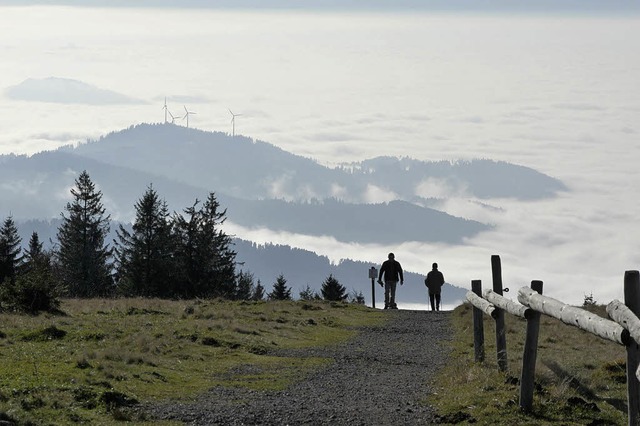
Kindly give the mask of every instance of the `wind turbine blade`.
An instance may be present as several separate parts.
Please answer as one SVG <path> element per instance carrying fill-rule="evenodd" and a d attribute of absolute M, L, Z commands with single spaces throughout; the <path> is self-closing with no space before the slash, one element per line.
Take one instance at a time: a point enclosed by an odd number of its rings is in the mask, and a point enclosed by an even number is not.
<path fill-rule="evenodd" d="M 228 110 L 233 117 L 234 115 L 234 114 L 229 108 Z"/>
<path fill-rule="evenodd" d="M 186 113 L 188 113 L 188 111 L 186 107 L 186 106 L 183 105 L 183 107 Z"/>

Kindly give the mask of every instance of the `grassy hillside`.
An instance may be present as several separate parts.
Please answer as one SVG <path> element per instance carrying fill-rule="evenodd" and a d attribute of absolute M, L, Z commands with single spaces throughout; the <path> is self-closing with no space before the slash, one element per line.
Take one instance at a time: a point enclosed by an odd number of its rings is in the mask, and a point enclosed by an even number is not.
<path fill-rule="evenodd" d="M 268 348 L 292 348 L 335 343 L 351 337 L 350 326 L 384 322 L 385 312 L 360 306 L 322 302 L 248 302 L 122 299 L 118 300 L 65 300 L 58 315 L 23 316 L 0 314 L 0 419 L 25 424 L 114 424 L 124 419 L 136 425 L 146 421 L 129 408 L 136 402 L 167 399 L 188 401 L 215 385 L 279 390 L 328 363 L 328 359 L 269 356 Z M 462 304 L 451 313 L 452 327 L 451 357 L 434 385 L 435 394 L 425 397 L 425 402 L 436 406 L 443 424 L 510 425 L 609 425 L 626 424 L 625 348 L 542 316 L 533 414 L 522 414 L 518 408 L 519 378 L 526 321 L 506 315 L 509 366 L 507 374 L 498 372 L 495 353 L 495 331 L 492 319 L 485 317 L 486 362 L 474 364 L 471 307 Z M 603 316 L 604 307 L 591 307 Z M 240 368 L 249 364 L 260 368 Z"/>
<path fill-rule="evenodd" d="M 158 399 L 189 399 L 216 385 L 244 386 L 257 389 L 282 389 L 293 380 L 327 363 L 325 359 L 289 358 L 266 355 L 268 348 L 291 348 L 339 342 L 352 334 L 347 327 L 381 321 L 382 313 L 363 306 L 320 302 L 267 302 L 179 301 L 122 299 L 118 300 L 64 300 L 59 315 L 24 316 L 0 314 L 0 419 L 26 424 L 113 423 L 117 420 L 142 421 L 127 408 L 136 402 Z M 237 367 L 248 364 L 258 366 L 257 373 L 247 374 Z"/>
<path fill-rule="evenodd" d="M 624 347 L 593 335 L 544 315 L 541 320 L 536 371 L 533 414 L 524 414 L 519 409 L 519 381 L 521 372 L 526 320 L 506 314 L 508 370 L 505 374 L 498 371 L 496 358 L 495 333 L 495 322 L 486 315 L 484 321 L 486 362 L 474 363 L 472 308 L 466 304 L 455 309 L 452 316 L 455 331 L 452 347 L 452 359 L 441 373 L 436 385 L 436 393 L 428 401 L 437 407 L 444 423 L 487 425 L 627 425 L 626 390 L 626 351 Z M 606 318 L 605 306 L 590 306 L 589 310 Z"/>

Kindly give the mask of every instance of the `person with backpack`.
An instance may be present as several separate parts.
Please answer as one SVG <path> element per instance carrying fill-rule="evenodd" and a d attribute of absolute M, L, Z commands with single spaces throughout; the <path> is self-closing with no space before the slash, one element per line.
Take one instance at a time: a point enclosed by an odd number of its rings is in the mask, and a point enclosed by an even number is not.
<path fill-rule="evenodd" d="M 378 281 L 379 284 L 385 288 L 385 304 L 384 309 L 397 309 L 397 305 L 395 302 L 395 294 L 398 280 L 402 286 L 403 282 L 403 271 L 399 262 L 395 260 L 395 257 L 393 253 L 389 253 L 387 260 L 383 262 L 379 272 Z M 383 282 L 383 277 L 384 279 L 384 285 Z"/>
<path fill-rule="evenodd" d="M 443 274 L 438 269 L 438 264 L 433 262 L 432 266 L 432 270 L 427 275 L 424 281 L 425 285 L 428 289 L 429 296 L 431 309 L 433 311 L 440 311 L 441 293 L 441 288 L 445 282 Z"/>

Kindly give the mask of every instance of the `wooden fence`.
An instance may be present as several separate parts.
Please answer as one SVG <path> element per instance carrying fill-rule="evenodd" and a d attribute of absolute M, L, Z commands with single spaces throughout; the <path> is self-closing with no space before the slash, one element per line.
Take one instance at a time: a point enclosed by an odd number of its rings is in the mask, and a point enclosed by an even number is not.
<path fill-rule="evenodd" d="M 626 348 L 627 356 L 626 369 L 627 379 L 628 425 L 640 425 L 640 318 L 640 274 L 637 270 L 625 272 L 624 279 L 624 303 L 616 300 L 608 304 L 607 313 L 611 319 L 606 319 L 582 309 L 542 295 L 543 281 L 531 281 L 531 287 L 522 287 L 517 294 L 518 303 L 504 297 L 503 292 L 509 290 L 503 287 L 500 256 L 495 255 L 491 257 L 493 288 L 483 292 L 481 280 L 473 280 L 466 298 L 473 306 L 474 353 L 476 362 L 483 361 L 485 356 L 484 347 L 483 315 L 487 315 L 495 320 L 497 363 L 500 370 L 504 372 L 507 368 L 506 330 L 504 320 L 504 311 L 527 320 L 520 384 L 519 406 L 526 412 L 531 411 L 533 403 L 535 370 L 537 356 L 538 338 L 541 314 L 547 315 L 600 337 L 617 343 Z"/>

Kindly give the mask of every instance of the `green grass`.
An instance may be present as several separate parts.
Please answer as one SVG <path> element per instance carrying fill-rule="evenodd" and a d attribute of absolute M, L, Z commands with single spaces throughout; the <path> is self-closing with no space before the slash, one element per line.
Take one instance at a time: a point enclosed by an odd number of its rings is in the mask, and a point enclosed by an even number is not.
<path fill-rule="evenodd" d="M 64 314 L 31 316 L 0 314 L 0 420 L 10 420 L 22 424 L 115 424 L 125 420 L 132 424 L 148 423 L 127 408 L 136 401 L 171 400 L 190 401 L 215 385 L 280 390 L 330 362 L 320 358 L 299 358 L 267 355 L 270 348 L 298 348 L 336 343 L 351 337 L 353 326 L 382 323 L 385 313 L 361 306 L 321 302 L 271 302 L 171 301 L 148 299 L 120 299 L 116 300 L 64 300 L 61 309 Z M 454 337 L 451 343 L 451 357 L 435 382 L 435 393 L 425 398 L 425 402 L 435 406 L 443 423 L 487 425 L 591 425 L 626 424 L 625 348 L 545 316 L 541 320 L 533 413 L 525 414 L 518 409 L 520 371 L 526 321 L 506 314 L 508 372 L 497 371 L 494 321 L 485 316 L 485 338 L 486 360 L 482 363 L 474 363 L 471 307 L 463 304 L 452 312 Z M 604 307 L 594 307 L 598 314 L 605 316 Z"/>
<path fill-rule="evenodd" d="M 536 382 L 533 411 L 527 415 L 519 409 L 519 380 L 521 372 L 526 320 L 505 314 L 508 368 L 504 373 L 498 371 L 495 341 L 495 321 L 484 315 L 485 349 L 485 362 L 474 363 L 472 310 L 470 305 L 464 303 L 453 311 L 454 338 L 451 344 L 451 359 L 436 381 L 436 393 L 428 398 L 428 402 L 436 407 L 444 423 L 487 425 L 587 425 L 627 425 L 626 403 L 625 348 L 544 315 L 541 320 L 536 370 Z M 604 306 L 590 308 L 599 315 L 606 317 Z"/>
<path fill-rule="evenodd" d="M 101 300 L 64 300 L 59 315 L 45 314 L 37 316 L 0 314 L 0 420 L 10 420 L 23 424 L 111 424 L 123 419 L 135 423 L 145 423 L 145 419 L 136 417 L 126 408 L 137 401 L 166 400 L 191 400 L 208 389 L 217 385 L 279 390 L 329 362 L 325 359 L 268 356 L 270 348 L 297 348 L 338 343 L 353 335 L 350 327 L 383 321 L 381 312 L 361 306 L 321 302 L 267 302 L 177 301 L 138 299 Z"/>

